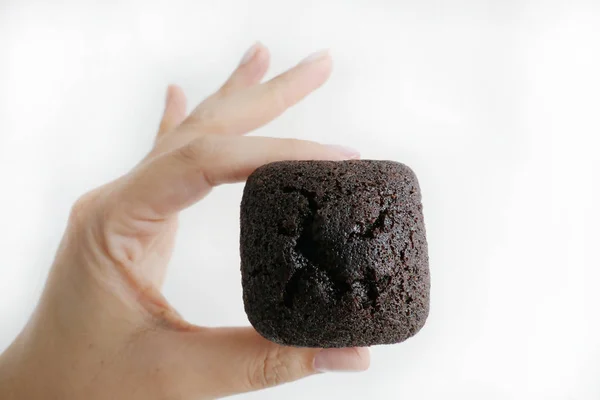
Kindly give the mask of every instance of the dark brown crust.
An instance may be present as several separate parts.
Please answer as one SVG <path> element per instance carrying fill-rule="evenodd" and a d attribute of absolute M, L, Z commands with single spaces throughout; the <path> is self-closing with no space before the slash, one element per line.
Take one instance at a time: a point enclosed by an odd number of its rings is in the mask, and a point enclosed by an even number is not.
<path fill-rule="evenodd" d="M 307 347 L 335 347 L 366 346 L 401 342 L 417 333 L 425 323 L 429 310 L 429 274 L 427 248 L 419 185 L 411 169 L 400 163 L 388 161 L 354 160 L 350 161 L 291 161 L 268 164 L 256 170 L 247 180 L 241 206 L 241 269 L 245 309 L 252 326 L 265 337 L 280 344 Z"/>

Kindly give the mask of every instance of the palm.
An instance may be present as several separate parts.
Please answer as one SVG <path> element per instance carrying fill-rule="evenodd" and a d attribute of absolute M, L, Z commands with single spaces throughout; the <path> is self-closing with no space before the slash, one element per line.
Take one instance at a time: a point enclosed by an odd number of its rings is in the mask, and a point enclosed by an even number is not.
<path fill-rule="evenodd" d="M 158 290 L 162 287 L 168 266 L 174 247 L 176 234 L 178 227 L 178 221 L 176 216 L 163 221 L 157 222 L 154 230 L 147 235 L 142 232 L 142 236 L 138 239 L 138 246 L 143 242 L 148 242 L 147 247 L 144 251 L 145 256 L 138 279 L 146 282 L 150 284 Z"/>

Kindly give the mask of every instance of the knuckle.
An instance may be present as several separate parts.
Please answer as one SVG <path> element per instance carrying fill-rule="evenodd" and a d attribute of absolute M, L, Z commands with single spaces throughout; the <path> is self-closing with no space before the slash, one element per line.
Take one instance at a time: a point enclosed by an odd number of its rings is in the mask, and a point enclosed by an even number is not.
<path fill-rule="evenodd" d="M 291 138 L 293 139 L 287 139 L 287 143 L 289 150 L 290 156 L 294 158 L 295 159 L 303 158 L 302 156 L 306 154 L 305 147 L 305 141 L 298 139 Z"/>
<path fill-rule="evenodd" d="M 281 75 L 277 80 L 273 80 L 269 91 L 272 104 L 271 106 L 280 112 L 282 112 L 286 109 L 293 105 L 293 101 L 289 94 L 290 79 L 286 75 Z"/>
<path fill-rule="evenodd" d="M 97 204 L 98 193 L 100 189 L 95 189 L 80 196 L 74 203 L 71 208 L 69 218 L 70 222 L 78 225 L 84 222 L 97 208 L 96 204 Z"/>
<path fill-rule="evenodd" d="M 267 351 L 264 357 L 260 359 L 248 378 L 250 387 L 254 389 L 265 388 L 279 385 L 294 379 L 299 374 L 294 371 L 295 367 L 291 363 L 284 354 L 281 347 L 275 346 L 274 348 Z"/>
<path fill-rule="evenodd" d="M 205 101 L 206 104 L 198 107 L 191 115 L 187 123 L 200 129 L 205 132 L 216 133 L 221 133 L 225 128 L 221 117 L 218 111 L 220 107 L 215 107 L 219 104 L 212 98 L 210 98 Z"/>
<path fill-rule="evenodd" d="M 183 163 L 188 164 L 196 164 L 198 160 L 201 156 L 201 151 L 195 143 L 191 142 L 186 144 L 175 151 L 174 156 L 175 158 Z"/>
<path fill-rule="evenodd" d="M 216 185 L 209 171 L 211 165 L 218 161 L 220 144 L 216 137 L 209 135 L 204 135 L 181 147 L 175 151 L 174 156 L 177 159 L 181 162 L 188 165 L 193 169 L 201 173 L 203 179 L 210 188 Z"/>
<path fill-rule="evenodd" d="M 175 152 L 175 156 L 181 161 L 185 163 L 190 164 L 197 165 L 199 161 L 203 160 L 211 154 L 213 146 L 211 138 L 207 135 L 203 135 L 199 137 L 181 147 Z"/>
<path fill-rule="evenodd" d="M 77 232 L 89 232 L 92 227 L 105 227 L 109 225 L 115 220 L 118 209 L 119 200 L 116 196 L 116 181 L 99 187 L 80 196 L 73 204 L 70 211 L 68 223 L 70 230 Z"/>
<path fill-rule="evenodd" d="M 216 118 L 216 113 L 213 107 L 207 106 L 201 106 L 195 110 L 192 115 L 195 122 L 204 124 L 213 122 Z"/>

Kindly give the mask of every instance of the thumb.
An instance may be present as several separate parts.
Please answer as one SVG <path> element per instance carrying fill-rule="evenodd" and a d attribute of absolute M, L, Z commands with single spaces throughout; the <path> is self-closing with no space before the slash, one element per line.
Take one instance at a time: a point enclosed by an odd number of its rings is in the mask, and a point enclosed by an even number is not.
<path fill-rule="evenodd" d="M 320 372 L 333 371 L 364 371 L 369 367 L 370 359 L 368 348 L 346 348 L 326 349 L 300 348 L 278 345 L 260 336 L 253 328 L 246 328 L 223 328 L 203 329 L 185 338 L 194 342 L 180 347 L 187 349 L 184 363 L 186 372 L 178 377 L 188 376 L 189 382 L 182 382 L 181 386 L 193 390 L 192 395 L 199 396 L 220 397 L 267 388 L 300 379 Z M 204 375 L 201 381 L 199 375 Z"/>

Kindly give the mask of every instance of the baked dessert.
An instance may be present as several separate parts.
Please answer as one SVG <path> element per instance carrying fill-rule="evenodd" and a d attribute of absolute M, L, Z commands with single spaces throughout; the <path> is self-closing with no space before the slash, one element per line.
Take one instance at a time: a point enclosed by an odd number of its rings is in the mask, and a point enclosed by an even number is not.
<path fill-rule="evenodd" d="M 416 176 L 410 168 L 398 162 L 367 160 L 343 161 L 287 161 L 268 164 L 257 169 L 247 180 L 241 205 L 241 222 L 240 252 L 244 307 L 250 322 L 259 333 L 268 339 L 284 345 L 322 348 L 378 345 L 401 342 L 414 335 L 423 327 L 429 312 L 430 277 L 420 189 Z"/>

